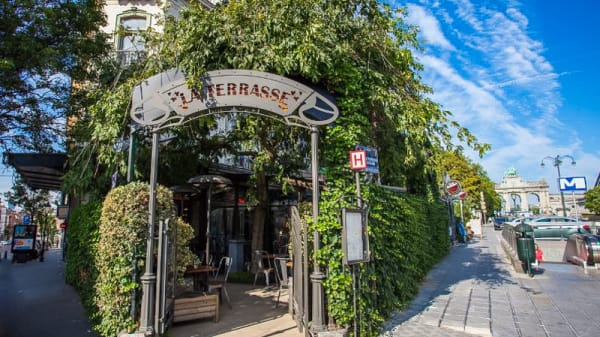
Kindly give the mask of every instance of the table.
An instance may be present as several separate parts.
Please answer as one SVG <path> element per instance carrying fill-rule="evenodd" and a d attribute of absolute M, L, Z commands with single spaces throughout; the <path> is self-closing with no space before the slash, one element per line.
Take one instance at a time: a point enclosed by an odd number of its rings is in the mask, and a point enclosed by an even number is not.
<path fill-rule="evenodd" d="M 278 258 L 289 258 L 289 255 L 287 254 L 268 254 L 264 256 L 265 258 L 269 259 L 269 265 L 274 268 L 275 266 L 275 259 Z"/>
<path fill-rule="evenodd" d="M 193 291 L 201 291 L 206 292 L 208 289 L 208 283 L 209 275 L 217 270 L 214 266 L 203 265 L 190 269 L 186 270 L 184 274 L 186 276 L 192 276 L 193 280 Z"/>

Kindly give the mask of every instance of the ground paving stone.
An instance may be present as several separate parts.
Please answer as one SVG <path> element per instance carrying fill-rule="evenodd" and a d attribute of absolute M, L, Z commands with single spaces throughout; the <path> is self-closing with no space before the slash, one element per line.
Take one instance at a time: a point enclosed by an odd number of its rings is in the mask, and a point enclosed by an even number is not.
<path fill-rule="evenodd" d="M 495 232 L 484 227 L 484 237 L 470 244 L 453 247 L 450 255 L 429 273 L 428 278 L 435 277 L 437 288 L 427 287 L 419 293 L 418 297 L 405 312 L 395 314 L 386 325 L 381 336 L 424 336 L 431 337 L 439 335 L 446 336 L 539 337 L 600 337 L 599 303 L 590 299 L 590 289 L 595 289 L 600 279 L 600 270 L 595 270 L 587 277 L 574 272 L 570 266 L 543 264 L 533 277 L 515 272 L 500 247 L 499 241 L 493 242 Z M 589 286 L 582 288 L 582 282 L 590 282 Z M 424 284 L 431 285 L 431 280 L 426 280 Z"/>

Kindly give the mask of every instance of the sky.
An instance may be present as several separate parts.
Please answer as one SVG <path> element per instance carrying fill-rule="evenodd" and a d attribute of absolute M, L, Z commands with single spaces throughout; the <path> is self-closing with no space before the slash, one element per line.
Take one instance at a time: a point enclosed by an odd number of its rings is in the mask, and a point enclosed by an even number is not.
<path fill-rule="evenodd" d="M 600 2 L 588 0 L 575 0 L 567 2 L 555 0 L 531 0 L 527 1 L 495 0 L 480 1 L 460 0 L 415 0 L 414 2 L 396 1 L 389 4 L 408 8 L 407 22 L 419 27 L 419 40 L 424 51 L 414 55 L 424 68 L 421 74 L 423 82 L 434 90 L 430 98 L 452 113 L 455 120 L 468 129 L 482 142 L 490 144 L 492 148 L 482 159 L 472 152 L 466 153 L 469 158 L 483 167 L 493 182 L 500 183 L 507 169 L 513 166 L 524 181 L 547 181 L 550 194 L 559 193 L 557 168 L 553 165 L 557 156 L 571 156 L 577 164 L 572 167 L 570 157 L 564 157 L 560 169 L 562 177 L 586 177 L 588 190 L 592 188 L 600 172 L 600 87 L 600 26 L 596 17 L 600 9 Z"/>
<path fill-rule="evenodd" d="M 534 0 L 526 1 L 496 0 L 479 1 L 459 0 L 391 1 L 392 6 L 408 7 L 407 22 L 420 28 L 419 38 L 425 52 L 414 55 L 425 68 L 421 73 L 422 81 L 433 89 L 431 99 L 453 114 L 453 118 L 469 130 L 482 142 L 489 143 L 492 148 L 482 159 L 469 151 L 468 157 L 482 166 L 492 181 L 500 184 L 507 168 L 514 167 L 525 182 L 544 180 L 549 184 L 550 193 L 558 193 L 557 172 L 552 160 L 545 157 L 570 156 L 577 162 L 573 167 L 567 157 L 560 167 L 562 177 L 586 177 L 588 189 L 592 188 L 600 171 L 600 101 L 600 25 L 597 20 L 600 2 L 589 0 L 575 0 L 567 2 L 555 0 Z M 12 185 L 12 170 L 0 163 L 0 198 Z M 540 166 L 543 159 L 546 167 Z"/>

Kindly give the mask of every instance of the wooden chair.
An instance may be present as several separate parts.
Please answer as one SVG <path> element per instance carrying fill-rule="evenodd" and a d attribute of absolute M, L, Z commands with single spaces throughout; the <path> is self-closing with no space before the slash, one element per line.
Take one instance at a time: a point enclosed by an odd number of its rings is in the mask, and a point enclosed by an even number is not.
<path fill-rule="evenodd" d="M 208 293 L 214 290 L 218 290 L 220 299 L 224 296 L 226 301 L 231 309 L 232 307 L 227 291 L 226 286 L 232 263 L 232 258 L 226 256 L 221 258 L 215 276 L 213 280 L 209 280 L 208 285 Z"/>
<path fill-rule="evenodd" d="M 269 284 L 269 276 L 274 270 L 272 266 L 270 261 L 268 252 L 261 250 L 256 250 L 254 255 L 255 257 L 255 272 L 254 284 L 255 286 L 259 275 L 264 275 L 267 287 Z M 265 266 L 265 260 L 267 264 Z"/>

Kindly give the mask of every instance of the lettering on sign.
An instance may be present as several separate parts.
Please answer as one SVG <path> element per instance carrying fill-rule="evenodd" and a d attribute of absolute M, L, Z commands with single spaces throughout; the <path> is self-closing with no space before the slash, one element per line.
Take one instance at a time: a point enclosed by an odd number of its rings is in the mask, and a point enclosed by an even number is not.
<path fill-rule="evenodd" d="M 366 152 L 366 154 L 367 166 L 365 171 L 368 173 L 375 174 L 379 174 L 378 155 L 378 153 L 376 149 L 370 147 L 359 145 L 357 145 L 355 149 L 356 150 L 362 150 Z"/>
<path fill-rule="evenodd" d="M 230 108 L 242 111 L 248 108 L 271 112 L 283 117 L 290 125 L 300 121 L 308 125 L 325 125 L 334 121 L 339 113 L 337 106 L 330 98 L 303 84 L 275 74 L 246 70 L 220 70 L 207 72 L 200 80 L 201 87 L 189 87 L 183 73 L 177 69 L 172 69 L 147 79 L 133 89 L 131 118 L 141 125 L 163 125 L 170 121 L 178 121 L 179 124 L 197 114 L 211 109 Z"/>
<path fill-rule="evenodd" d="M 367 162 L 366 151 L 362 150 L 356 150 L 354 151 L 350 151 L 350 166 L 352 170 L 363 170 L 367 168 Z"/>
<path fill-rule="evenodd" d="M 586 191 L 587 189 L 586 178 L 584 177 L 564 177 L 559 179 L 559 184 L 561 192 L 562 191 Z"/>

